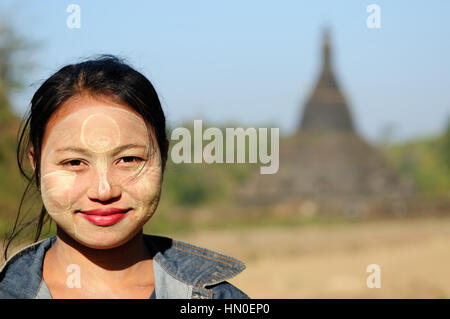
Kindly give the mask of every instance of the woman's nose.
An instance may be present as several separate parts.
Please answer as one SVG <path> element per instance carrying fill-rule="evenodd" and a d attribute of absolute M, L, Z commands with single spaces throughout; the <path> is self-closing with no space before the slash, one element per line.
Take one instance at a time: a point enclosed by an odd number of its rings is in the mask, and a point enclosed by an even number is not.
<path fill-rule="evenodd" d="M 120 187 L 113 182 L 107 172 L 102 170 L 97 172 L 95 177 L 92 181 L 88 191 L 88 196 L 91 200 L 106 201 L 119 197 L 121 193 Z"/>

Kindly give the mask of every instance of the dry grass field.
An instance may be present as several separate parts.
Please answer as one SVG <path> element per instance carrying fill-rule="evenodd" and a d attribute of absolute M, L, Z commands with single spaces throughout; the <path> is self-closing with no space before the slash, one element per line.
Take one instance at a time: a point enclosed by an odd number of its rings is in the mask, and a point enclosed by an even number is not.
<path fill-rule="evenodd" d="M 283 227 L 264 227 L 229 230 L 204 231 L 172 237 L 221 252 L 235 257 L 245 262 L 247 266 L 246 270 L 230 281 L 253 298 L 450 298 L 450 217 L 442 218 L 420 218 L 344 223 L 329 225 L 310 225 Z M 381 288 L 368 288 L 366 282 L 368 275 L 365 268 L 370 264 L 378 264 L 381 269 Z"/>
<path fill-rule="evenodd" d="M 450 298 L 450 217 L 446 218 L 420 218 L 345 224 L 330 226 L 305 226 L 282 228 L 263 228 L 243 230 L 206 232 L 176 237 L 189 242 L 220 251 L 240 259 L 246 263 L 248 269 L 230 281 L 254 298 Z M 365 268 L 370 264 L 378 264 L 381 269 L 381 288 L 368 288 L 366 282 L 368 275 Z"/>

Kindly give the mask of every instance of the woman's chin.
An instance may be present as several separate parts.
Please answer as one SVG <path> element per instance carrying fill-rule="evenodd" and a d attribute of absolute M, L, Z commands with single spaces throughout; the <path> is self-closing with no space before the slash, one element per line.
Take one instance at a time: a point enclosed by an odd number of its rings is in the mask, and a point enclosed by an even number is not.
<path fill-rule="evenodd" d="M 84 246 L 94 249 L 112 249 L 120 246 L 124 244 L 133 238 L 136 235 L 132 233 L 126 233 L 126 234 L 122 232 L 118 233 L 112 232 L 94 232 L 96 233 L 80 234 L 78 233 L 76 237 L 74 237 L 75 240 Z"/>
<path fill-rule="evenodd" d="M 91 225 L 87 227 L 78 227 L 71 230 L 68 235 L 84 246 L 95 249 L 110 249 L 118 247 L 124 244 L 133 238 L 141 229 L 135 225 L 128 225 L 128 223 L 106 227 Z"/>

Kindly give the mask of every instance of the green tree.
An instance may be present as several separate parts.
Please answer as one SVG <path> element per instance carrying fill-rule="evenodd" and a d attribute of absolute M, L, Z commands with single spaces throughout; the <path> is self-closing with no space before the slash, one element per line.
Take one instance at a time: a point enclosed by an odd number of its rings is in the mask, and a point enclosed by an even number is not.
<path fill-rule="evenodd" d="M 0 233 L 13 220 L 12 217 L 17 211 L 18 204 L 25 185 L 19 173 L 16 162 L 17 135 L 20 123 L 19 119 L 13 109 L 12 100 L 12 95 L 15 91 L 24 88 L 25 77 L 33 67 L 33 57 L 38 46 L 19 34 L 9 21 L 8 16 L 4 13 L 0 13 L 0 182 Z"/>
<path fill-rule="evenodd" d="M 450 172 L 450 116 L 448 116 L 448 118 L 446 128 L 442 139 L 441 150 L 442 158 L 444 162 L 444 164 L 448 171 L 449 174 Z"/>
<path fill-rule="evenodd" d="M 32 58 L 32 55 L 38 47 L 38 44 L 26 39 L 15 30 L 8 21 L 3 13 L 0 20 L 0 114 L 5 115 L 12 112 L 11 97 L 14 90 L 22 89 L 24 84 L 24 75 L 33 69 L 34 65 Z"/>

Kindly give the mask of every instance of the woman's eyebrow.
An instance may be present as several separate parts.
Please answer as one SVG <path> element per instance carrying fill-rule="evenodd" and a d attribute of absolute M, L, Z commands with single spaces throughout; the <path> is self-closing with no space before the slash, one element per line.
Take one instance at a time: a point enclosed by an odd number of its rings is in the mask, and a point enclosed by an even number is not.
<path fill-rule="evenodd" d="M 146 146 L 137 144 L 126 144 L 121 146 L 120 146 L 115 149 L 112 153 L 112 156 L 114 156 L 118 154 L 127 149 L 134 148 L 141 148 L 146 149 Z"/>
<path fill-rule="evenodd" d="M 127 149 L 134 148 L 141 148 L 146 149 L 146 146 L 137 144 L 126 144 L 115 148 L 115 149 L 112 153 L 113 157 L 114 156 Z M 56 152 L 71 152 L 80 153 L 86 155 L 90 153 L 87 149 L 78 147 L 68 146 L 70 147 L 61 148 L 56 150 Z"/>

